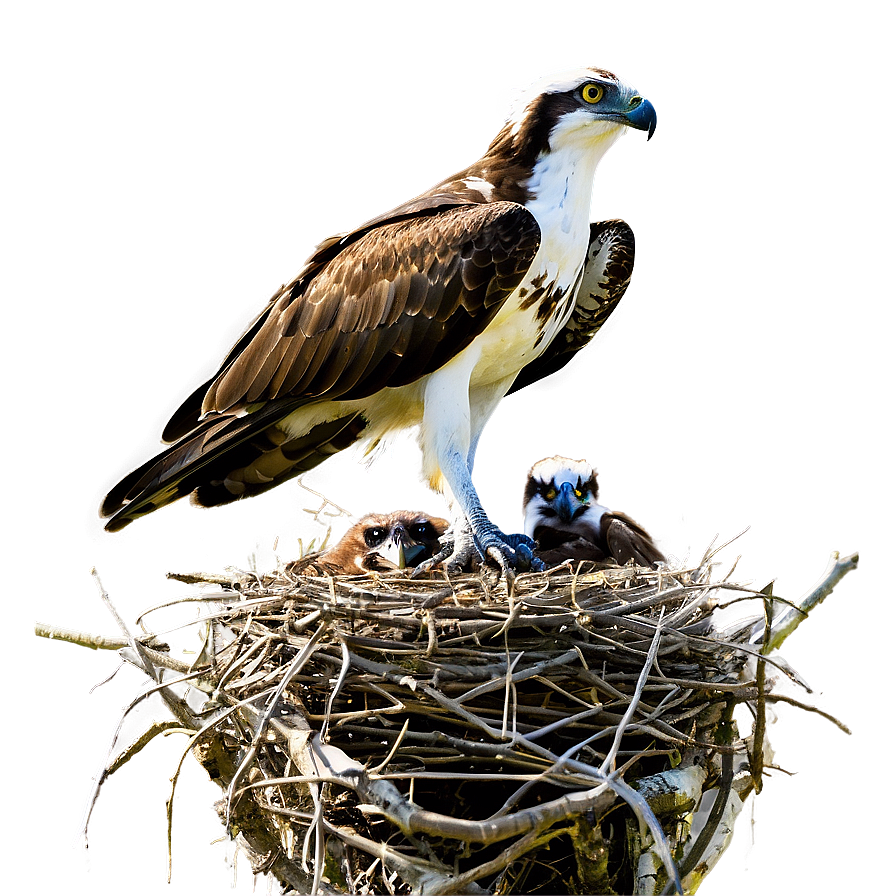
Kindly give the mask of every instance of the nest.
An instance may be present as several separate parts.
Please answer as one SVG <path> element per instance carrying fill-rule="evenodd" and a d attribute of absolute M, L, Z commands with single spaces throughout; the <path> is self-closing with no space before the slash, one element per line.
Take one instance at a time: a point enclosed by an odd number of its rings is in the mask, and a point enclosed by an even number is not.
<path fill-rule="evenodd" d="M 765 705 L 776 698 L 766 671 L 769 625 L 745 625 L 722 634 L 712 627 L 719 603 L 765 595 L 723 580 L 713 582 L 709 556 L 696 567 L 676 570 L 593 565 L 518 576 L 511 584 L 489 570 L 456 578 L 389 576 L 315 578 L 289 573 L 173 576 L 206 587 L 187 601 L 200 602 L 204 649 L 190 667 L 176 660 L 156 640 L 129 637 L 125 655 L 148 671 L 181 726 L 192 730 L 191 752 L 224 790 L 218 814 L 258 871 L 271 872 L 291 893 L 648 893 L 693 892 L 724 849 L 745 796 L 762 788 L 761 774 L 771 758 L 764 735 Z M 733 712 L 741 704 L 751 709 L 749 732 L 739 735 Z"/>

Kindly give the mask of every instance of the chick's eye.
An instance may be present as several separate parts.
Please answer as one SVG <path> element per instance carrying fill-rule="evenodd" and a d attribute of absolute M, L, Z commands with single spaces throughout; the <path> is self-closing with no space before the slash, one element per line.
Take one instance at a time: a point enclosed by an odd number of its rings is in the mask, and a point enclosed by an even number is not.
<path fill-rule="evenodd" d="M 372 527 L 364 531 L 364 539 L 368 546 L 374 546 L 382 541 L 385 537 L 385 530 L 380 527 Z"/>
<path fill-rule="evenodd" d="M 601 100 L 604 95 L 604 88 L 599 85 L 592 83 L 588 83 L 581 88 L 581 96 L 588 104 L 595 104 Z"/>
<path fill-rule="evenodd" d="M 428 536 L 429 532 L 429 524 L 419 524 L 414 526 L 412 532 L 418 537 L 423 538 Z"/>

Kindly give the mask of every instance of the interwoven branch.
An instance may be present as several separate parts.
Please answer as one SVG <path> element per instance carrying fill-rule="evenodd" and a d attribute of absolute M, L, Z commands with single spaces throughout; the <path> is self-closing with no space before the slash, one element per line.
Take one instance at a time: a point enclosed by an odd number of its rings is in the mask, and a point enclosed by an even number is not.
<path fill-rule="evenodd" d="M 405 576 L 318 578 L 279 574 L 178 577 L 214 588 L 185 599 L 205 604 L 198 623 L 208 630 L 201 659 L 188 667 L 146 637 L 135 640 L 118 618 L 123 657 L 146 671 L 191 738 L 191 750 L 225 790 L 221 819 L 238 831 L 254 865 L 307 892 L 451 893 L 548 891 L 691 892 L 725 846 L 719 840 L 762 773 L 762 744 L 737 731 L 730 718 L 733 706 L 786 699 L 763 674 L 755 678 L 756 664 L 790 672 L 767 648 L 781 634 L 771 622 L 758 640 L 751 622 L 722 636 L 713 629 L 714 609 L 730 597 L 769 601 L 768 595 L 713 578 L 710 552 L 698 568 L 653 570 L 614 567 L 518 576 L 511 586 L 490 572 L 453 578 L 410 579 Z M 692 814 L 703 792 L 718 792 L 704 827 L 691 830 Z M 782 621 L 792 632 L 792 612 L 805 613 L 831 591 L 824 580 Z M 753 776 L 732 776 L 736 758 L 753 760 Z M 838 578 L 855 558 L 832 565 L 828 578 Z M 75 642 L 105 647 L 98 639 L 78 635 Z M 158 607 L 139 617 L 148 626 Z M 190 708 L 205 703 L 201 718 Z"/>

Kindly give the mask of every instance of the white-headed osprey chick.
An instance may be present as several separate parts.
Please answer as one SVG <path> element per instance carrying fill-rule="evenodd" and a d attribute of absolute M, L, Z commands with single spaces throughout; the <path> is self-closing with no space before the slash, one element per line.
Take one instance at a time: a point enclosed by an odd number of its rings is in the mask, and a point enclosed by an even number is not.
<path fill-rule="evenodd" d="M 306 563 L 300 560 L 291 565 L 291 570 L 306 575 L 355 575 L 373 572 L 388 572 L 415 566 L 433 556 L 440 548 L 439 538 L 448 530 L 448 521 L 422 512 L 401 510 L 383 514 L 377 513 L 367 514 L 351 527 L 335 546 Z"/>
<path fill-rule="evenodd" d="M 625 514 L 612 511 L 598 503 L 597 471 L 586 461 L 554 456 L 539 461 L 530 468 L 524 494 L 524 533 L 537 541 L 535 556 L 551 567 L 569 560 L 585 560 L 598 561 L 611 559 L 622 565 L 631 560 L 637 565 L 649 567 L 665 559 L 646 530 Z"/>

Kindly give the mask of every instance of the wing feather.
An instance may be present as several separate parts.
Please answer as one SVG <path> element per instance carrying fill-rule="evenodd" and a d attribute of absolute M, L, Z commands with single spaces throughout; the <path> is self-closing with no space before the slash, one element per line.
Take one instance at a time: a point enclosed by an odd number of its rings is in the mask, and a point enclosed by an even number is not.
<path fill-rule="evenodd" d="M 443 366 L 482 332 L 527 272 L 540 244 L 540 232 L 534 217 L 518 203 L 443 203 L 437 207 L 424 203 L 417 212 L 410 205 L 398 214 L 322 245 L 297 279 L 278 292 L 231 350 L 217 375 L 192 393 L 167 424 L 163 437 L 174 444 L 121 481 L 106 497 L 101 513 L 112 518 L 106 528 L 119 528 L 136 518 L 191 492 L 195 501 L 208 507 L 264 491 L 312 467 L 361 437 L 368 421 L 356 411 L 288 441 L 277 423 L 304 405 L 315 401 L 363 399 L 384 388 L 404 385 Z"/>
<path fill-rule="evenodd" d="M 538 248 L 540 232 L 532 214 L 513 202 L 465 205 L 436 211 L 425 216 L 388 222 L 364 234 L 319 269 L 309 283 L 287 285 L 249 339 L 218 374 L 205 394 L 202 411 L 222 413 L 239 409 L 248 403 L 288 398 L 307 400 L 353 398 L 358 387 L 366 394 L 388 386 L 400 386 L 438 368 L 465 347 L 485 327 L 528 270 Z M 368 362 L 361 368 L 354 355 L 370 340 L 391 342 L 402 362 L 396 365 L 374 346 L 363 350 Z M 422 363 L 399 346 L 428 344 L 437 347 Z M 295 365 L 307 371 L 297 378 Z M 432 329 L 433 319 L 444 325 Z M 285 335 L 297 341 L 285 343 Z"/>
<path fill-rule="evenodd" d="M 291 299 L 301 295 L 310 281 L 331 261 L 347 247 L 375 228 L 391 222 L 406 220 L 421 214 L 431 214 L 451 208 L 470 205 L 472 201 L 453 194 L 432 192 L 407 202 L 347 233 L 325 239 L 287 286 L 277 292 L 266 308 L 231 349 L 215 376 L 193 390 L 172 415 L 162 432 L 162 442 L 175 442 L 195 429 L 202 417 L 204 399 L 215 381 L 242 353 L 260 331 L 268 317 L 284 307 L 281 301 L 285 295 L 288 304 Z M 302 326 L 306 337 L 321 333 L 332 326 L 339 305 L 329 303 L 317 310 L 314 303 L 298 303 L 295 307 L 300 316 L 293 319 L 292 327 Z M 450 254 L 449 248 L 444 245 L 436 248 L 440 259 Z M 306 328 L 299 320 L 302 314 L 308 315 Z M 286 335 L 292 335 L 291 330 L 285 329 Z"/>

